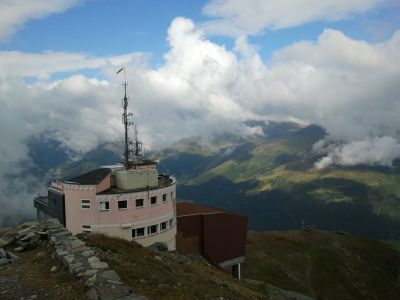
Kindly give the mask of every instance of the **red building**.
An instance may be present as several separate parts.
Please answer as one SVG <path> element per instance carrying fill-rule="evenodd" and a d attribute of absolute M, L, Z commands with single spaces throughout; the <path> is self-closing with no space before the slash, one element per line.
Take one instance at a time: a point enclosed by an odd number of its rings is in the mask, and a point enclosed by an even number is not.
<path fill-rule="evenodd" d="M 221 209 L 198 205 L 186 202 L 180 202 L 176 204 L 177 214 L 177 224 L 176 249 L 182 253 L 200 253 L 212 264 L 225 268 L 231 268 L 233 276 L 240 279 L 240 264 L 244 262 L 247 227 L 247 217 Z"/>

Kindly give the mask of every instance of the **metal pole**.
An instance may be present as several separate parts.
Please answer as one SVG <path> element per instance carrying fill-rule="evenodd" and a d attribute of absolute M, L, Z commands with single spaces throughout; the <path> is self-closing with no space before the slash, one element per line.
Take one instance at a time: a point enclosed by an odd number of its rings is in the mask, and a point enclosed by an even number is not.
<path fill-rule="evenodd" d="M 125 168 L 128 169 L 129 167 L 129 149 L 128 142 L 129 144 L 128 137 L 128 116 L 127 109 L 128 105 L 127 90 L 127 85 L 125 72 L 125 68 L 123 69 L 124 73 L 124 111 L 123 118 L 125 134 L 125 149 L 124 153 L 125 159 Z"/>

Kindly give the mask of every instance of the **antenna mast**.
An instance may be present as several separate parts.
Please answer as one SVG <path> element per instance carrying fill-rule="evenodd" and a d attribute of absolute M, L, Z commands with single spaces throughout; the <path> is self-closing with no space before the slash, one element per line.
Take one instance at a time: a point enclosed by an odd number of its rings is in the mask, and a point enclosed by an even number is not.
<path fill-rule="evenodd" d="M 129 122 L 128 117 L 132 116 L 132 113 L 127 112 L 128 105 L 127 88 L 127 84 L 125 71 L 125 67 L 122 67 L 116 74 L 121 73 L 119 72 L 124 71 L 124 80 L 123 84 L 124 90 L 124 97 L 122 101 L 122 106 L 124 110 L 122 117 L 122 122 L 124 126 L 124 131 L 125 135 L 124 142 L 124 150 L 125 168 L 128 169 L 129 167 L 129 156 L 132 151 L 136 159 L 141 155 L 142 147 L 142 143 L 138 140 L 138 136 L 136 124 L 135 125 L 135 135 L 134 150 L 130 149 L 133 143 L 129 140 L 128 133 L 128 126 L 133 125 L 133 122 Z"/>
<path fill-rule="evenodd" d="M 139 157 L 141 152 L 142 152 L 142 141 L 141 143 L 138 139 L 137 127 L 135 123 L 135 148 L 134 153 L 135 157 Z"/>
<path fill-rule="evenodd" d="M 122 122 L 124 126 L 125 135 L 124 136 L 124 150 L 125 168 L 128 169 L 129 167 L 129 155 L 130 151 L 129 148 L 128 127 L 130 124 L 130 122 L 128 122 L 128 116 L 132 116 L 132 114 L 127 112 L 128 105 L 127 88 L 126 76 L 125 71 L 125 67 L 124 67 L 119 70 L 116 74 L 121 73 L 119 72 L 124 71 L 124 81 L 122 85 L 123 85 L 124 89 L 124 97 L 122 101 L 122 106 L 124 110 L 123 114 L 122 115 Z"/>

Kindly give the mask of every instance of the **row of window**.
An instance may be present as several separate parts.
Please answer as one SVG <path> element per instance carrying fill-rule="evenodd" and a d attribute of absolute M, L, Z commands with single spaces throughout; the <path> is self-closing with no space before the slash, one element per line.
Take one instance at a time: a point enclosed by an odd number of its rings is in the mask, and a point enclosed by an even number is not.
<path fill-rule="evenodd" d="M 118 210 L 128 209 L 128 200 L 120 200 L 118 201 L 117 202 L 117 206 Z M 100 204 L 100 211 L 108 211 L 110 208 L 110 202 L 108 201 L 101 201 Z M 84 209 L 90 209 L 91 207 L 91 201 L 87 199 L 82 199 L 81 202 L 81 208 Z M 144 200 L 145 199 L 141 198 L 135 200 L 135 207 L 138 208 L 144 207 Z M 152 196 L 150 199 L 150 204 L 155 206 L 158 202 L 158 196 Z M 167 194 L 163 194 L 162 197 L 162 201 L 163 203 L 167 201 Z M 174 197 L 174 192 L 173 190 L 170 194 L 172 200 Z"/>
<path fill-rule="evenodd" d="M 173 218 L 172 218 L 168 220 L 170 221 L 165 221 L 158 224 L 147 226 L 147 236 L 153 235 L 158 233 L 164 231 L 173 226 Z M 132 229 L 132 238 L 136 238 L 145 237 L 146 235 L 146 227 L 139 227 L 141 228 L 136 228 Z"/>
<path fill-rule="evenodd" d="M 132 229 L 132 238 L 138 238 L 153 235 L 158 233 L 164 231 L 173 226 L 174 218 L 172 218 L 167 221 L 161 222 L 162 223 L 152 225 L 145 227 L 136 228 Z M 91 231 L 91 225 L 82 225 L 82 231 L 90 233 Z M 147 236 L 146 233 L 146 227 L 147 229 Z"/>

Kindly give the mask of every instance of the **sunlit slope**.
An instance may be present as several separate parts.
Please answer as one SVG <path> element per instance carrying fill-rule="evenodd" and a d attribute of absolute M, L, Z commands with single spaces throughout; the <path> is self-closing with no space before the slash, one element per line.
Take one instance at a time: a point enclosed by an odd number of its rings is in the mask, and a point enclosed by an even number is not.
<path fill-rule="evenodd" d="M 243 150 L 249 152 L 245 153 L 238 152 L 215 166 L 206 170 L 193 178 L 184 182 L 187 185 L 202 186 L 214 178 L 222 177 L 227 179 L 235 184 L 249 182 L 253 184 L 252 188 L 246 191 L 247 195 L 255 195 L 266 191 L 279 190 L 291 193 L 296 192 L 325 203 L 363 201 L 368 202 L 373 212 L 377 214 L 400 220 L 400 173 L 396 169 L 367 167 L 334 167 L 318 171 L 313 165 L 320 157 L 312 155 L 311 148 L 314 143 L 323 137 L 323 131 L 315 126 L 310 126 L 273 141 L 264 140 L 255 143 Z"/>
<path fill-rule="evenodd" d="M 268 283 L 284 289 L 300 292 L 315 299 L 339 299 L 343 300 L 350 299 L 398 299 L 400 295 L 400 254 L 390 246 L 378 241 L 370 240 L 349 234 L 345 235 L 321 231 L 313 231 L 309 232 L 297 230 L 285 232 L 253 232 L 249 234 L 246 250 L 246 262 L 242 267 L 242 277 L 256 280 L 258 284 L 254 286 L 261 291 L 268 291 Z"/>
<path fill-rule="evenodd" d="M 192 184 L 200 184 L 205 182 L 216 176 L 223 176 L 236 183 L 241 182 L 255 180 L 259 181 L 259 176 L 267 173 L 282 165 L 291 165 L 295 168 L 301 168 L 312 167 L 310 160 L 314 158 L 308 156 L 313 144 L 319 140 L 324 136 L 324 131 L 320 128 L 316 126 L 309 126 L 309 127 L 288 133 L 282 137 L 270 140 L 266 138 L 262 139 L 255 139 L 246 141 L 248 147 L 234 150 L 231 156 L 227 158 L 220 164 L 208 170 L 190 182 Z"/>
<path fill-rule="evenodd" d="M 200 203 L 223 207 L 248 214 L 250 228 L 260 230 L 299 228 L 303 220 L 307 223 L 323 229 L 345 230 L 372 237 L 400 239 L 400 172 L 398 168 L 361 166 L 353 167 L 333 167 L 318 171 L 313 165 L 322 157 L 312 153 L 312 145 L 325 136 L 324 130 L 314 125 L 304 128 L 291 129 L 285 133 L 281 131 L 279 136 L 271 138 L 269 136 L 245 139 L 225 147 L 222 139 L 217 151 L 212 154 L 202 155 L 194 153 L 171 151 L 169 156 L 161 159 L 161 166 L 177 177 L 180 184 L 178 195 L 181 199 L 190 200 Z"/>

